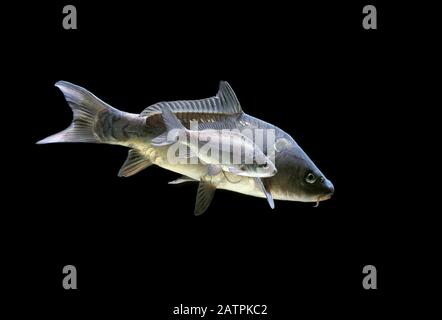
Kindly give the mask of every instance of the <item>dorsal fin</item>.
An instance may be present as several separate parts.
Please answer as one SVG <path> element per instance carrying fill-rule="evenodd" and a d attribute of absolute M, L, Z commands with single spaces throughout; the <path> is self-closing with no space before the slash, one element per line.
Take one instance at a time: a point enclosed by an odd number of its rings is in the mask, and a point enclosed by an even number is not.
<path fill-rule="evenodd" d="M 243 112 L 240 105 L 235 93 L 227 81 L 221 81 L 220 84 L 219 89 L 216 96 L 220 99 L 221 106 L 229 112 L 227 113 L 231 113 L 233 114 L 238 113 L 242 113 Z"/>
<path fill-rule="evenodd" d="M 139 116 L 144 116 L 149 117 L 155 114 L 163 113 L 162 112 L 163 107 L 168 107 L 173 113 L 205 113 L 230 114 L 239 114 L 243 112 L 239 102 L 231 86 L 225 81 L 221 81 L 217 95 L 209 98 L 197 100 L 183 100 L 157 103 L 146 108 Z"/>

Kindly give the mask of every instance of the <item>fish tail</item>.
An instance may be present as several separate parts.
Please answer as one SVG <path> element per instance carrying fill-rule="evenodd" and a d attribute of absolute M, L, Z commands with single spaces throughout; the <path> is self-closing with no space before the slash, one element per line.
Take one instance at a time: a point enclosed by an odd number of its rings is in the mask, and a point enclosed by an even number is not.
<path fill-rule="evenodd" d="M 105 138 L 97 129 L 97 125 L 100 121 L 99 120 L 109 114 L 117 114 L 121 112 L 107 104 L 88 91 L 83 88 L 68 82 L 63 81 L 59 81 L 54 85 L 60 89 L 73 112 L 73 120 L 70 126 L 64 130 L 48 137 L 37 142 L 37 144 L 42 144 L 66 142 L 102 143 L 106 143 L 107 142 Z"/>

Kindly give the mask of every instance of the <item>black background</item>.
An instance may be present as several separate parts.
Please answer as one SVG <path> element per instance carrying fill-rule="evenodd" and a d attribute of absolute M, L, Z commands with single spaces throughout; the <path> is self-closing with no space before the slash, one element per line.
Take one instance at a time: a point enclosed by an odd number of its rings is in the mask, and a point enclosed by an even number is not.
<path fill-rule="evenodd" d="M 56 316 L 81 315 L 134 314 L 172 320 L 172 307 L 181 304 L 212 306 L 219 304 L 267 304 L 270 319 L 283 319 L 305 312 L 311 316 L 338 315 L 353 318 L 379 315 L 386 306 L 391 314 L 412 307 L 407 302 L 413 292 L 422 292 L 427 276 L 419 271 L 417 278 L 409 275 L 425 262 L 425 236 L 420 233 L 426 224 L 415 218 L 423 212 L 411 203 L 421 188 L 409 185 L 408 178 L 420 171 L 404 161 L 403 155 L 418 152 L 404 106 L 413 105 L 418 95 L 411 91 L 410 77 L 417 67 L 410 41 L 421 37 L 407 22 L 411 18 L 403 7 L 376 3 L 378 11 L 378 30 L 364 30 L 361 23 L 363 3 L 316 2 L 285 4 L 278 2 L 241 4 L 233 2 L 187 3 L 90 3 L 73 1 L 68 3 L 41 3 L 19 9 L 27 23 L 11 22 L 9 35 L 16 60 L 9 60 L 14 72 L 14 113 L 20 120 L 11 126 L 20 137 L 23 156 L 6 160 L 19 165 L 19 170 L 5 169 L 15 179 L 9 191 L 17 196 L 8 216 L 15 231 L 11 242 L 19 245 L 12 263 L 21 276 L 13 279 L 19 292 L 35 298 L 35 307 Z M 116 175 L 128 151 L 118 146 L 77 144 L 35 145 L 36 141 L 65 128 L 71 122 L 71 112 L 54 82 L 64 80 L 83 86 L 108 103 L 124 111 L 137 112 L 158 101 L 203 98 L 215 95 L 220 80 L 230 81 L 245 112 L 276 125 L 291 134 L 336 187 L 335 196 L 314 209 L 312 204 L 277 201 L 275 210 L 270 209 L 265 200 L 218 190 L 208 212 L 198 218 L 192 215 L 197 185 L 167 185 L 178 175 L 154 166 L 128 179 Z M 62 267 L 70 263 L 78 268 L 78 291 L 62 289 Z M 378 269 L 378 291 L 367 291 L 362 288 L 362 268 L 369 263 Z M 67 4 L 77 5 L 79 30 L 62 29 L 62 7 Z"/>

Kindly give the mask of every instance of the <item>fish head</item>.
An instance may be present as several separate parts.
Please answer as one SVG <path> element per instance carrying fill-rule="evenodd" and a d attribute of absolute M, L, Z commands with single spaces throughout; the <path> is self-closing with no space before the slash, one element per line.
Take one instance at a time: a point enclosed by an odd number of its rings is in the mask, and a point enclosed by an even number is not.
<path fill-rule="evenodd" d="M 274 176 L 277 172 L 276 166 L 274 164 L 261 150 L 254 147 L 248 154 L 247 160 L 238 167 L 239 171 L 237 175 L 252 177 L 259 177 L 261 178 Z"/>
<path fill-rule="evenodd" d="M 257 177 L 270 177 L 274 176 L 277 172 L 276 168 L 272 162 L 266 162 L 268 163 L 261 164 L 245 165 L 246 169 L 244 169 L 244 176 Z"/>
<path fill-rule="evenodd" d="M 260 154 L 255 157 L 253 163 L 251 170 L 255 171 L 255 176 L 258 177 L 269 177 L 273 176 L 277 173 L 277 169 L 273 162 L 263 154 Z"/>
<path fill-rule="evenodd" d="M 334 186 L 316 166 L 303 150 L 293 141 L 293 143 L 276 153 L 275 158 L 275 164 L 278 169 L 278 173 L 270 179 L 269 183 L 271 191 L 276 197 L 283 200 L 287 200 L 307 202 L 318 202 L 330 199 L 334 192 Z"/>

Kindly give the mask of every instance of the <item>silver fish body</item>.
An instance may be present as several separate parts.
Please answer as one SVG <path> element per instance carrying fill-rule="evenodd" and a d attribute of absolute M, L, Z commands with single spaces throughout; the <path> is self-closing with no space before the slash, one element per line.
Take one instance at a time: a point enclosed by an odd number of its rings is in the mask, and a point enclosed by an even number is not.
<path fill-rule="evenodd" d="M 62 142 L 81 142 L 114 144 L 131 148 L 127 159 L 120 171 L 119 176 L 130 176 L 154 164 L 168 170 L 173 171 L 200 182 L 200 186 L 207 183 L 212 190 L 209 196 L 202 197 L 203 204 L 198 213 L 204 212 L 211 200 L 214 189 L 223 189 L 257 197 L 292 201 L 317 202 L 329 199 L 334 191 L 333 185 L 323 174 L 289 134 L 273 125 L 244 113 L 233 91 L 227 82 L 221 82 L 217 95 L 208 99 L 165 102 L 161 102 L 148 107 L 140 114 L 127 113 L 114 108 L 105 103 L 83 88 L 64 81 L 60 81 L 55 84 L 63 93 L 74 114 L 72 125 L 63 131 L 38 142 L 40 144 Z M 201 181 L 207 178 L 207 165 L 202 163 L 192 164 L 168 163 L 167 158 L 168 146 L 158 147 L 152 146 L 152 140 L 167 131 L 162 118 L 162 110 L 168 107 L 186 128 L 190 128 L 191 121 L 197 121 L 200 129 L 237 129 L 241 131 L 248 129 L 274 130 L 275 144 L 271 150 L 267 150 L 264 142 L 262 152 L 268 156 L 272 151 L 277 172 L 274 176 L 260 180 L 252 177 L 240 176 L 228 173 L 210 177 L 210 181 Z"/>

